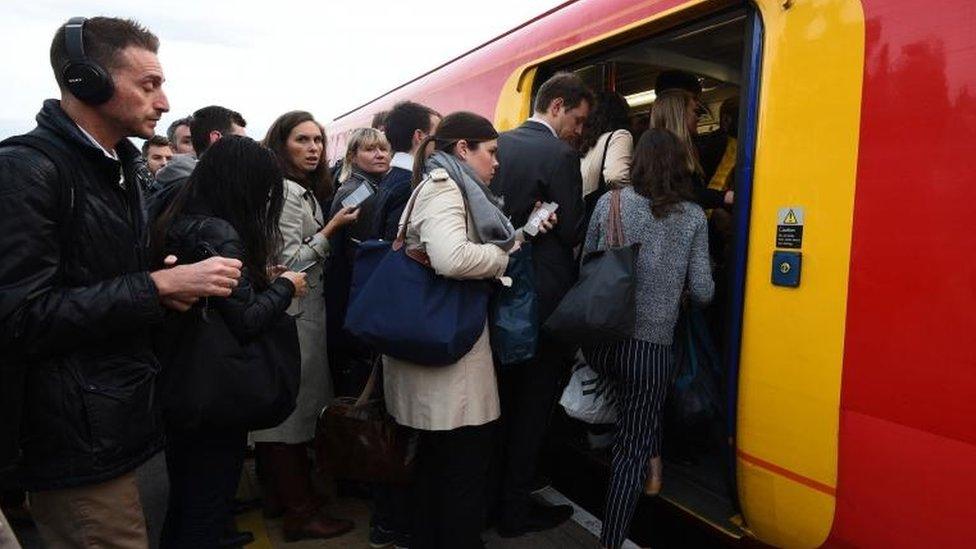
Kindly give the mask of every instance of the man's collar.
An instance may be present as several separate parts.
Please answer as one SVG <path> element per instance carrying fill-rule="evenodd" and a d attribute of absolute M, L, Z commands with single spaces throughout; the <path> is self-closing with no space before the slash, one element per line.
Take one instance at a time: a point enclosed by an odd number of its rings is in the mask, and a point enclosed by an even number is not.
<path fill-rule="evenodd" d="M 404 152 L 396 152 L 391 159 L 391 168 L 399 168 L 413 172 L 414 157 L 408 153 Z"/>
<path fill-rule="evenodd" d="M 106 149 L 89 133 L 80 125 L 76 124 L 78 128 L 86 138 L 90 140 L 93 145 L 94 145 L 104 153 L 106 157 L 117 162 L 120 162 L 120 158 L 115 150 L 110 151 Z"/>
<path fill-rule="evenodd" d="M 544 119 L 537 116 L 532 116 L 527 120 L 541 124 L 548 128 L 552 135 L 558 139 L 559 137 L 556 131 L 549 122 Z"/>

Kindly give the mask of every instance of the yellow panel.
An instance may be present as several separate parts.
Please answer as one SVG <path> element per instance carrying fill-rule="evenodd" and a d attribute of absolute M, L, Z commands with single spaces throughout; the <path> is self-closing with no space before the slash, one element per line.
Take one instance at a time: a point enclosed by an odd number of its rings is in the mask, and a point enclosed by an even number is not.
<path fill-rule="evenodd" d="M 533 83 L 538 66 L 533 66 L 529 68 L 520 68 L 510 76 L 502 88 L 495 113 L 495 127 L 500 131 L 505 131 L 515 128 L 531 115 L 531 96 Z"/>
<path fill-rule="evenodd" d="M 860 3 L 855 0 L 796 0 L 786 9 L 782 0 L 759 1 L 765 29 L 763 62 L 742 347 L 738 417 L 738 448 L 755 460 L 737 462 L 740 497 L 748 527 L 764 542 L 786 547 L 817 547 L 827 540 L 834 516 L 840 391 L 864 52 L 864 21 Z M 792 289 L 772 286 L 770 282 L 778 209 L 789 206 L 804 207 L 803 262 L 800 288 Z"/>

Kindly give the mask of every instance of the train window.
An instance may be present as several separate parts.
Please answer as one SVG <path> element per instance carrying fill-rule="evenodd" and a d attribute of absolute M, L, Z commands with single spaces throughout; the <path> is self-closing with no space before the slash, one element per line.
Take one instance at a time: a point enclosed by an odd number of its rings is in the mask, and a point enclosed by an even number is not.
<path fill-rule="evenodd" d="M 559 59 L 539 67 L 535 87 L 556 71 L 574 71 L 594 90 L 620 93 L 630 108 L 631 131 L 636 141 L 647 127 L 655 98 L 655 82 L 663 71 L 680 70 L 694 75 L 701 85 L 695 143 L 704 174 L 702 186 L 724 192 L 735 188 L 737 126 L 721 115 L 737 112 L 738 98 L 744 96 L 743 63 L 748 33 L 752 32 L 748 11 L 739 9 L 603 51 L 595 51 L 569 61 Z M 731 407 L 724 389 L 731 383 L 723 347 L 729 343 L 726 328 L 730 304 L 727 282 L 732 261 L 726 251 L 731 249 L 735 224 L 731 210 L 710 206 L 709 236 L 717 290 L 717 300 L 706 310 L 683 309 L 675 341 L 679 383 L 692 370 L 709 377 L 705 380 L 685 380 L 684 386 L 703 384 L 709 389 L 693 398 L 706 399 L 704 412 L 691 419 L 675 400 L 682 396 L 675 390 L 665 412 L 664 439 L 665 478 L 663 496 L 691 509 L 725 531 L 739 531 L 732 519 L 736 513 L 728 445 L 725 414 Z M 597 440 L 594 429 L 563 417 L 559 430 L 561 438 L 553 444 L 584 446 L 581 453 L 602 455 L 609 462 L 608 452 L 580 442 Z M 688 367 L 688 360 L 696 360 L 695 368 Z"/>

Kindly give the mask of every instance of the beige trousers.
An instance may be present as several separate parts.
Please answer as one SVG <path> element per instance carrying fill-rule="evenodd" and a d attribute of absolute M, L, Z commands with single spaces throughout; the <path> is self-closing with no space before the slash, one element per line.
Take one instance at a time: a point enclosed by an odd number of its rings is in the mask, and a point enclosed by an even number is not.
<path fill-rule="evenodd" d="M 74 488 L 29 493 L 29 501 L 32 515 L 40 533 L 50 549 L 146 549 L 148 545 L 147 531 L 134 471 L 117 478 L 100 484 Z"/>

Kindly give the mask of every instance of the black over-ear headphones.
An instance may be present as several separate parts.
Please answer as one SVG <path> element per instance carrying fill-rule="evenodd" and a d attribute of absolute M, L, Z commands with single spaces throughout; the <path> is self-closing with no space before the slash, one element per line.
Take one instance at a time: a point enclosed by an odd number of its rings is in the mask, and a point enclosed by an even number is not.
<path fill-rule="evenodd" d="M 107 102 L 112 96 L 114 92 L 114 86 L 111 76 L 107 70 L 96 62 L 85 55 L 83 28 L 87 19 L 83 17 L 73 17 L 65 24 L 65 44 L 69 60 L 61 70 L 62 80 L 73 95 L 83 102 L 93 105 L 97 105 Z"/>

